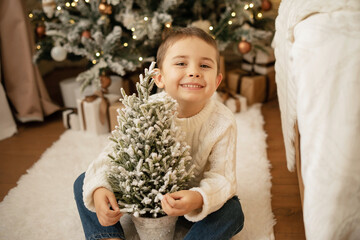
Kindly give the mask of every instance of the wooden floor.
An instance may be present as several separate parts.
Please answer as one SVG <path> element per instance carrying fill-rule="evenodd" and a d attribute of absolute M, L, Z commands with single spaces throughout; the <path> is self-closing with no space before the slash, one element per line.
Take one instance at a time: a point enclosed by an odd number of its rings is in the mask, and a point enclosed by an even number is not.
<path fill-rule="evenodd" d="M 268 147 L 268 156 L 272 165 L 272 209 L 276 219 L 277 223 L 274 228 L 275 232 L 275 239 L 280 240 L 301 240 L 305 238 L 300 197 L 296 173 L 291 173 L 286 169 L 285 151 L 284 147 L 281 127 L 279 106 L 277 101 L 274 100 L 263 105 L 262 110 L 265 121 L 265 130 L 268 135 L 267 141 Z M 41 155 L 53 142 L 57 140 L 64 130 L 60 113 L 56 113 L 51 116 L 46 118 L 44 123 L 35 123 L 19 124 L 17 134 L 10 138 L 0 141 L 0 200 L 1 202 L 10 189 L 16 186 L 16 183 L 21 175 L 25 173 L 27 169 L 31 167 Z"/>

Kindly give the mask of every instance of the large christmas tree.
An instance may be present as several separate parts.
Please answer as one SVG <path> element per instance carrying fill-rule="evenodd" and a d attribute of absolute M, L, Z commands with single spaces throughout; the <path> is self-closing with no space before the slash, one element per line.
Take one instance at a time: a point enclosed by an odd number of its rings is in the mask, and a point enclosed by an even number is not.
<path fill-rule="evenodd" d="M 156 72 L 153 71 L 154 63 L 145 72 L 145 77 L 140 76 L 140 81 L 137 85 L 138 96 L 134 95 L 127 96 L 122 88 L 123 97 L 122 102 L 126 107 L 119 111 L 118 120 L 118 125 L 112 133 L 111 139 L 116 143 L 113 151 L 109 156 L 111 159 L 111 169 L 108 173 L 108 179 L 123 212 L 131 213 L 137 216 L 158 217 L 165 214 L 161 207 L 161 199 L 164 194 L 186 189 L 193 176 L 191 158 L 189 150 L 190 148 L 183 140 L 183 136 L 180 129 L 174 123 L 174 117 L 176 117 L 176 109 L 177 103 L 169 96 L 165 94 L 161 97 L 149 97 L 154 81 L 152 78 Z"/>
<path fill-rule="evenodd" d="M 250 51 L 255 51 L 270 43 L 273 33 L 273 19 L 266 18 L 264 13 L 271 8 L 270 0 L 43 0 L 43 10 L 35 10 L 29 15 L 36 26 L 37 38 L 37 52 L 33 60 L 54 58 L 54 60 L 61 61 L 67 58 L 73 59 L 77 56 L 88 58 L 90 64 L 89 70 L 79 75 L 78 79 L 84 88 L 90 84 L 94 84 L 100 87 L 100 76 L 103 71 L 109 71 L 122 76 L 139 68 L 146 62 L 153 61 L 158 47 L 163 37 L 174 27 L 197 26 L 208 32 L 216 39 L 221 51 L 234 45 L 234 52 L 240 55 Z"/>

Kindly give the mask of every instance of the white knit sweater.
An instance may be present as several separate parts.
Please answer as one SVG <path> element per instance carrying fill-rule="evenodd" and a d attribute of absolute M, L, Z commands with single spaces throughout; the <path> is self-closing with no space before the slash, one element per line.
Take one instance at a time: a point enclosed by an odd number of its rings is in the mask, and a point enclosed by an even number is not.
<path fill-rule="evenodd" d="M 236 127 L 236 123 L 232 112 L 226 106 L 215 100 L 210 100 L 198 114 L 189 118 L 175 119 L 178 124 L 186 134 L 186 141 L 191 147 L 191 154 L 195 168 L 195 180 L 193 181 L 191 190 L 199 192 L 203 198 L 203 204 L 202 208 L 193 211 L 185 215 L 185 218 L 194 222 L 201 220 L 211 213 L 221 208 L 226 201 L 235 195 L 236 191 L 236 146 L 237 132 Z M 107 181 L 106 177 L 106 173 L 109 166 L 109 159 L 106 155 L 114 149 L 112 147 L 113 143 L 110 143 L 99 156 L 89 167 L 85 176 L 83 191 L 85 205 L 90 211 L 95 211 L 92 195 L 95 189 L 103 186 L 111 191 L 111 187 Z"/>

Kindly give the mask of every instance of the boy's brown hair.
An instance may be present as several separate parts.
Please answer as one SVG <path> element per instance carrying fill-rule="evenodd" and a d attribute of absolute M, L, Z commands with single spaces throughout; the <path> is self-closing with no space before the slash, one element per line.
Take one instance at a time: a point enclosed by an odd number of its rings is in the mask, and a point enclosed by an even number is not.
<path fill-rule="evenodd" d="M 171 46 L 177 41 L 184 38 L 191 37 L 196 37 L 204 41 L 214 47 L 216 51 L 217 73 L 218 75 L 220 71 L 220 56 L 216 41 L 215 42 L 214 38 L 204 31 L 202 29 L 194 27 L 188 27 L 186 28 L 177 28 L 170 31 L 160 45 L 157 52 L 157 64 L 160 69 L 161 69 L 165 56 L 166 52 L 170 46 Z"/>

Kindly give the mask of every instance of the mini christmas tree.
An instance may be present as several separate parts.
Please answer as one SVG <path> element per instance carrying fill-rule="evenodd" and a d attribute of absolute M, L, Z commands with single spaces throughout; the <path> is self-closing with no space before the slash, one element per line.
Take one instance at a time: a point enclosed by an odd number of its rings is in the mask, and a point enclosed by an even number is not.
<path fill-rule="evenodd" d="M 164 194 L 186 189 L 189 182 L 193 177 L 191 158 L 189 150 L 190 148 L 183 139 L 184 137 L 180 129 L 174 123 L 174 117 L 176 117 L 176 109 L 177 105 L 176 101 L 166 94 L 160 97 L 150 97 L 150 93 L 154 83 L 153 77 L 156 74 L 153 69 L 155 63 L 152 63 L 149 70 L 145 69 L 145 76 L 140 75 L 140 83 L 137 83 L 137 87 L 138 97 L 135 94 L 128 96 L 122 88 L 121 90 L 123 97 L 122 102 L 126 107 L 118 111 L 118 126 L 113 130 L 111 140 L 116 143 L 112 153 L 108 155 L 111 159 L 111 167 L 108 173 L 108 181 L 112 187 L 119 204 L 122 212 L 132 213 L 135 217 L 139 216 L 150 217 L 159 217 L 165 215 L 161 207 L 161 199 Z"/>

